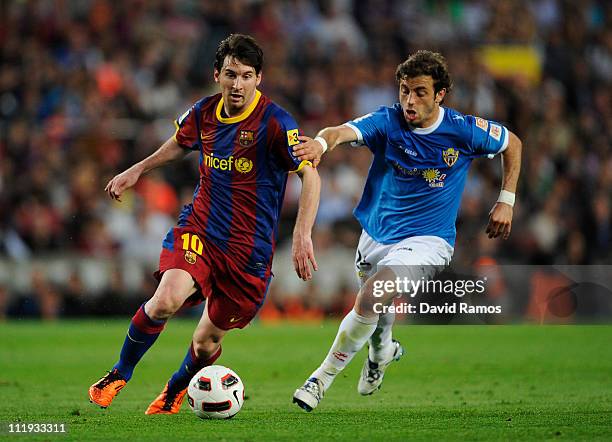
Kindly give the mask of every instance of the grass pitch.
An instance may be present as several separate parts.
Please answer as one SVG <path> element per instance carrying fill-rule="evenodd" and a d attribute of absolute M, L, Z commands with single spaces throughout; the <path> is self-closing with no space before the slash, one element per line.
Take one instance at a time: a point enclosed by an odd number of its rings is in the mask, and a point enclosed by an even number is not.
<path fill-rule="evenodd" d="M 265 326 L 257 325 L 227 335 L 220 363 L 236 370 L 245 383 L 248 400 L 236 418 L 224 421 L 204 421 L 194 417 L 185 400 L 181 413 L 174 416 L 144 416 L 144 411 L 182 360 L 197 320 L 172 320 L 158 341 L 140 363 L 131 381 L 106 411 L 93 406 L 87 400 L 87 388 L 115 362 L 129 319 L 117 321 L 90 321 L 50 323 L 14 322 L 0 324 L 0 438 L 10 440 L 246 440 L 250 441 L 293 440 L 467 440 L 516 439 L 612 440 L 612 326 L 396 326 L 394 333 L 408 351 L 402 360 L 389 368 L 382 390 L 370 397 L 360 397 L 355 388 L 366 351 L 362 351 L 337 380 L 318 409 L 308 415 L 291 403 L 292 394 L 323 358 L 336 333 L 336 322 L 318 326 L 292 325 Z M 7 435 L 7 423 L 67 423 L 67 434 Z"/>

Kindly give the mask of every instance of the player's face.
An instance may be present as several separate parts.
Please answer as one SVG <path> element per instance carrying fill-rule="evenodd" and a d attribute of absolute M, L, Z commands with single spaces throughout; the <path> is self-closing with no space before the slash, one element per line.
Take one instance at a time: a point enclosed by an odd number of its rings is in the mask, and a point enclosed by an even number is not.
<path fill-rule="evenodd" d="M 436 121 L 439 111 L 439 105 L 445 94 L 444 88 L 435 95 L 432 76 L 419 76 L 412 78 L 405 78 L 400 81 L 399 90 L 399 99 L 404 113 L 404 117 L 410 126 L 419 128 L 431 126 Z"/>
<path fill-rule="evenodd" d="M 214 76 L 215 82 L 219 83 L 221 89 L 225 110 L 229 116 L 239 115 L 245 110 L 255 97 L 256 87 L 261 83 L 261 72 L 257 75 L 254 67 L 246 65 L 242 63 L 234 57 L 227 56 L 220 72 L 215 69 Z"/>

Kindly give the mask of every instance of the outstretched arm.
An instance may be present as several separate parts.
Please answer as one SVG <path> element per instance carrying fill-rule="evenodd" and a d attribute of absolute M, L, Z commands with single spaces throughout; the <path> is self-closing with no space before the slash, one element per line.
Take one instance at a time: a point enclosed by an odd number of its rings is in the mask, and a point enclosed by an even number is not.
<path fill-rule="evenodd" d="M 319 174 L 312 166 L 305 165 L 298 173 L 302 181 L 302 187 L 297 218 L 293 234 L 293 239 L 292 254 L 295 271 L 300 278 L 305 281 L 312 278 L 309 262 L 311 263 L 314 270 L 319 270 L 315 259 L 311 235 L 313 226 L 318 208 L 319 202 L 321 184 Z"/>
<path fill-rule="evenodd" d="M 486 229 L 489 238 L 496 238 L 502 235 L 503 239 L 508 239 L 511 231 L 514 202 L 518 179 L 520 174 L 521 160 L 522 144 L 519 138 L 513 133 L 508 130 L 509 139 L 507 148 L 502 154 L 502 166 L 503 170 L 502 187 L 500 196 L 489 214 L 489 222 Z"/>
<path fill-rule="evenodd" d="M 330 151 L 340 144 L 344 143 L 357 141 L 358 137 L 354 130 L 345 125 L 333 127 L 328 127 L 321 130 L 314 139 L 300 135 L 299 140 L 303 142 L 297 145 L 293 148 L 294 154 L 301 161 L 307 160 L 312 162 L 315 168 L 320 161 L 321 157 L 326 151 Z"/>
<path fill-rule="evenodd" d="M 148 157 L 130 167 L 128 169 L 112 178 L 108 183 L 105 188 L 111 198 L 120 201 L 120 197 L 124 191 L 132 187 L 143 173 L 172 161 L 183 157 L 188 151 L 180 147 L 174 138 L 175 137 L 171 137 L 156 151 Z"/>

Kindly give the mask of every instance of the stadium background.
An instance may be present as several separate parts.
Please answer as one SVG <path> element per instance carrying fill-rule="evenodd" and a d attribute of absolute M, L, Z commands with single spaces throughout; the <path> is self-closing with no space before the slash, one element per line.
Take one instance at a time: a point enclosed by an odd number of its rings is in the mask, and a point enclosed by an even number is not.
<path fill-rule="evenodd" d="M 458 221 L 458 239 L 453 265 L 468 268 L 481 261 L 519 265 L 574 265 L 609 264 L 612 257 L 611 195 L 612 191 L 612 7 L 608 1 L 483 1 L 303 1 L 54 1 L 2 1 L 0 79 L 0 318 L 55 318 L 88 315 L 128 315 L 156 289 L 152 276 L 164 234 L 175 221 L 181 205 L 190 201 L 197 178 L 197 156 L 150 173 L 117 205 L 102 190 L 111 177 L 156 149 L 175 130 L 172 121 L 200 97 L 216 91 L 212 78 L 213 53 L 219 41 L 232 32 L 250 33 L 257 38 L 266 53 L 262 91 L 294 114 L 304 133 L 313 136 L 320 127 L 338 124 L 396 100 L 395 67 L 417 48 L 437 49 L 447 57 L 455 86 L 445 104 L 458 110 L 503 122 L 523 140 L 523 164 L 512 236 L 508 242 L 487 240 L 484 234 L 488 213 L 499 192 L 500 159 L 475 161 L 468 180 Z M 316 257 L 321 268 L 312 283 L 302 284 L 291 269 L 290 239 L 299 193 L 299 180 L 292 178 L 288 185 L 274 270 L 276 275 L 262 320 L 285 318 L 318 320 L 327 315 L 340 315 L 351 304 L 356 288 L 352 262 L 360 228 L 350 214 L 360 195 L 370 161 L 368 150 L 343 148 L 327 156 L 320 168 L 323 187 L 314 237 Z M 507 296 L 513 317 L 537 319 L 529 309 L 532 285 L 527 280 L 522 291 Z M 591 311 L 610 313 L 610 296 Z"/>

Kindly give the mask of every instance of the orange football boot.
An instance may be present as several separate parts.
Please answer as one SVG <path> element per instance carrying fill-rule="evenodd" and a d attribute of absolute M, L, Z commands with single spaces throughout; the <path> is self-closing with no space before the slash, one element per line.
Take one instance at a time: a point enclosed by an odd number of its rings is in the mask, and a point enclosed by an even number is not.
<path fill-rule="evenodd" d="M 155 414 L 174 414 L 178 413 L 187 392 L 187 388 L 176 392 L 168 393 L 168 382 L 161 394 L 150 404 L 145 413 L 146 415 Z"/>
<path fill-rule="evenodd" d="M 103 408 L 107 408 L 111 403 L 120 390 L 124 388 L 127 382 L 119 373 L 117 369 L 115 369 L 107 373 L 107 374 L 89 388 L 89 394 L 90 402 L 94 403 Z"/>

